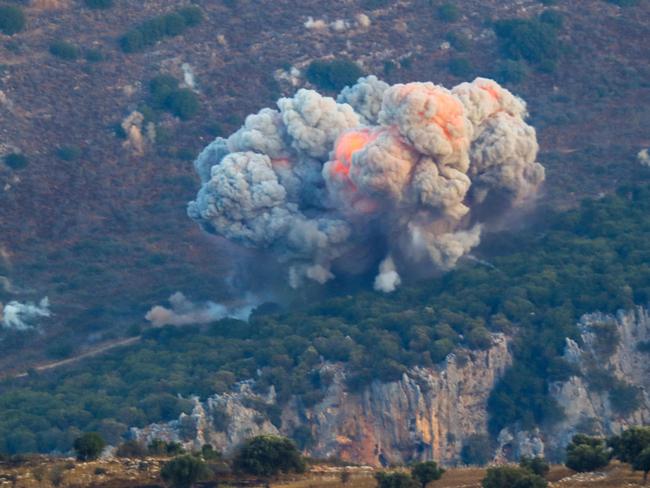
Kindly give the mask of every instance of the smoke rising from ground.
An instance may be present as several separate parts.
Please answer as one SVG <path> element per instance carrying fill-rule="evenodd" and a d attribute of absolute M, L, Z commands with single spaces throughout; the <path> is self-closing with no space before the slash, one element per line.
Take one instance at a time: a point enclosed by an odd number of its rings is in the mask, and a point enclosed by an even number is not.
<path fill-rule="evenodd" d="M 181 326 L 186 325 L 211 323 L 224 318 L 235 318 L 241 320 L 247 320 L 255 304 L 249 303 L 241 307 L 232 308 L 209 301 L 201 304 L 196 304 L 187 299 L 184 294 L 180 292 L 176 292 L 168 299 L 172 308 L 168 308 L 158 305 L 154 306 L 145 316 L 146 320 L 150 321 L 154 327 L 161 327 L 167 325 Z"/>
<path fill-rule="evenodd" d="M 194 164 L 203 184 L 195 200 L 189 204 L 188 215 L 209 231 L 248 247 L 266 250 L 286 266 L 289 283 L 296 288 L 306 279 L 323 283 L 333 278 L 347 258 L 369 249 L 374 256 L 373 267 L 381 261 L 374 288 L 388 293 L 401 283 L 398 270 L 410 265 L 448 269 L 480 242 L 481 230 L 500 214 L 533 198 L 545 176 L 544 169 L 536 160 L 538 149 L 535 130 L 524 121 L 527 115 L 525 102 L 491 80 L 480 78 L 449 89 L 430 83 L 387 84 L 371 75 L 344 89 L 336 100 L 302 88 L 291 98 L 280 98 L 275 109 L 267 108 L 248 116 L 242 128 L 226 139 L 218 138 L 203 150 Z"/>
<path fill-rule="evenodd" d="M 3 328 L 12 330 L 23 331 L 35 328 L 34 322 L 40 318 L 50 317 L 51 313 L 49 309 L 49 301 L 46 296 L 37 304 L 31 302 L 23 303 L 16 301 L 11 301 L 5 305 L 0 304 L 0 323 Z"/>

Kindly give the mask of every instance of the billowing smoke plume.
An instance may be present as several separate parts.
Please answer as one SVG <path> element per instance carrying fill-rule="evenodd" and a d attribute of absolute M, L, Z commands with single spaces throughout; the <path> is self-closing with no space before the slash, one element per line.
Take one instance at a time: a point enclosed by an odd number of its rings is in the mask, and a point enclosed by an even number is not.
<path fill-rule="evenodd" d="M 153 307 L 145 316 L 146 320 L 150 321 L 154 327 L 161 327 L 167 325 L 173 325 L 178 326 L 196 324 L 202 324 L 214 322 L 227 317 L 243 320 L 247 320 L 251 312 L 255 305 L 251 303 L 238 308 L 231 308 L 210 301 L 197 305 L 186 298 L 184 294 L 180 292 L 176 292 L 168 299 L 172 308 L 168 308 L 158 305 Z"/>
<path fill-rule="evenodd" d="M 49 301 L 46 296 L 37 304 L 31 302 L 23 303 L 16 301 L 11 301 L 5 305 L 0 304 L 0 323 L 3 328 L 21 331 L 32 329 L 35 327 L 34 323 L 37 319 L 45 317 L 50 317 L 51 313 L 49 309 Z"/>
<path fill-rule="evenodd" d="M 401 282 L 397 269 L 413 264 L 448 269 L 479 243 L 482 229 L 507 209 L 531 199 L 544 179 L 544 169 L 536 160 L 538 149 L 535 130 L 524 121 L 527 115 L 525 103 L 492 80 L 480 78 L 449 89 L 429 83 L 387 84 L 371 75 L 344 89 L 336 100 L 302 88 L 294 97 L 279 99 L 276 109 L 267 108 L 247 117 L 243 127 L 226 139 L 218 138 L 201 152 L 194 164 L 203 184 L 195 200 L 189 204 L 188 214 L 207 230 L 246 246 L 265 249 L 287 265 L 290 283 L 296 287 L 305 277 L 322 283 L 332 278 L 339 268 L 347 269 L 356 256 L 370 254 L 373 265 L 381 261 L 374 288 L 390 293 Z"/>

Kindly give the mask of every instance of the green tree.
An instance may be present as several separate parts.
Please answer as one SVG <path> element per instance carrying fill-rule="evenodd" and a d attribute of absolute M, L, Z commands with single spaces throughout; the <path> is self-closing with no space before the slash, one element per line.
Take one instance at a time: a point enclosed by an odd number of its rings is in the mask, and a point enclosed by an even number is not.
<path fill-rule="evenodd" d="M 234 459 L 234 466 L 236 470 L 253 475 L 268 478 L 276 475 L 281 472 L 304 472 L 305 465 L 298 450 L 291 440 L 284 437 L 273 435 L 260 435 L 246 441 L 237 453 Z"/>
<path fill-rule="evenodd" d="M 378 488 L 419 488 L 418 482 L 406 473 L 400 472 L 389 473 L 383 472 L 379 472 L 374 475 L 378 484 Z"/>
<path fill-rule="evenodd" d="M 647 447 L 637 456 L 632 464 L 634 470 L 641 471 L 643 472 L 643 481 L 646 485 L 649 471 L 650 473 L 650 447 Z"/>
<path fill-rule="evenodd" d="M 607 466 L 609 462 L 610 456 L 604 439 L 596 437 L 592 437 L 582 434 L 578 434 L 573 437 L 571 442 L 566 449 L 566 458 L 565 465 L 571 469 L 580 472 L 592 471 Z"/>
<path fill-rule="evenodd" d="M 532 473 L 528 469 L 512 466 L 501 466 L 488 469 L 485 477 L 482 481 L 482 488 L 545 488 L 548 484 L 542 477 Z"/>
<path fill-rule="evenodd" d="M 529 457 L 525 456 L 520 459 L 519 467 L 523 468 L 528 470 L 534 474 L 543 477 L 549 472 L 550 468 L 548 463 L 543 458 L 538 456 L 534 457 Z"/>
<path fill-rule="evenodd" d="M 487 435 L 479 434 L 474 434 L 465 439 L 461 451 L 461 459 L 465 465 L 474 465 L 483 466 L 492 458 L 492 448 L 490 440 Z"/>
<path fill-rule="evenodd" d="M 65 60 L 76 60 L 79 56 L 80 52 L 78 47 L 68 42 L 59 40 L 52 43 L 49 47 L 49 51 L 52 55 Z"/>
<path fill-rule="evenodd" d="M 24 29 L 26 22 L 24 13 L 18 6 L 2 5 L 0 7 L 0 32 L 6 35 L 12 35 L 22 31 Z"/>
<path fill-rule="evenodd" d="M 161 470 L 161 476 L 165 483 L 172 488 L 188 488 L 192 486 L 201 478 L 207 475 L 208 470 L 204 461 L 190 454 L 185 454 L 177 457 L 164 464 Z"/>
<path fill-rule="evenodd" d="M 5 164 L 14 170 L 24 169 L 28 164 L 28 158 L 24 154 L 18 153 L 12 153 L 5 156 L 4 159 Z"/>
<path fill-rule="evenodd" d="M 451 3 L 447 3 L 438 7 L 437 12 L 438 18 L 444 22 L 450 23 L 458 21 L 460 18 L 460 12 L 457 5 Z"/>
<path fill-rule="evenodd" d="M 435 461 L 428 461 L 426 462 L 420 462 L 416 463 L 411 466 L 411 474 L 413 478 L 420 482 L 422 488 L 426 488 L 426 485 L 430 482 L 440 479 L 445 470 L 439 467 Z"/>
<path fill-rule="evenodd" d="M 97 459 L 106 445 L 105 441 L 98 433 L 92 432 L 88 432 L 75 439 L 73 446 L 77 454 L 77 459 L 84 461 Z"/>
<path fill-rule="evenodd" d="M 631 464 L 636 460 L 640 453 L 650 446 L 650 427 L 635 426 L 626 430 L 620 435 L 609 438 L 607 443 L 612 449 L 613 456 L 623 462 Z"/>
<path fill-rule="evenodd" d="M 329 90 L 339 91 L 346 86 L 352 85 L 356 82 L 358 78 L 363 76 L 364 74 L 360 67 L 354 62 L 348 59 L 337 59 L 329 61 L 317 60 L 311 62 L 307 69 L 306 74 L 307 80 L 319 88 Z"/>

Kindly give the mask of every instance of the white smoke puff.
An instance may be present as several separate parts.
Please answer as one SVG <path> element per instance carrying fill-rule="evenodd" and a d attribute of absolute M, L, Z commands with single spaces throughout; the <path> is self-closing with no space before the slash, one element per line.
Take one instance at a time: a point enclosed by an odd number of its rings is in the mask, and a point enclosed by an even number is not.
<path fill-rule="evenodd" d="M 310 16 L 304 24 L 305 28 L 309 29 L 310 30 L 326 30 L 328 27 L 327 23 L 324 20 L 320 19 L 314 20 L 314 18 Z"/>
<path fill-rule="evenodd" d="M 379 273 L 376 277 L 374 283 L 374 289 L 386 293 L 392 293 L 401 283 L 401 279 L 396 270 L 394 262 L 391 256 L 387 256 L 381 263 L 379 269 Z"/>
<path fill-rule="evenodd" d="M 3 328 L 21 331 L 29 330 L 34 328 L 33 322 L 40 318 L 51 316 L 49 300 L 46 296 L 37 305 L 31 302 L 23 303 L 16 301 L 12 301 L 6 304 L 4 308 L 0 307 L 0 323 Z"/>
<path fill-rule="evenodd" d="M 337 20 L 331 23 L 330 26 L 335 32 L 342 32 L 348 29 L 350 24 L 346 21 L 342 19 L 337 19 Z"/>
<path fill-rule="evenodd" d="M 227 141 L 229 152 L 238 152 L 251 151 L 267 155 L 272 159 L 287 157 L 288 151 L 284 140 L 288 137 L 282 121 L 282 117 L 278 111 L 267 108 L 260 110 L 257 114 L 249 115 L 246 119 L 243 127 L 230 136 Z"/>
<path fill-rule="evenodd" d="M 461 100 L 466 110 L 467 117 L 476 128 L 490 117 L 499 112 L 505 112 L 515 117 L 524 118 L 528 115 L 525 102 L 492 80 L 479 77 L 470 83 L 465 82 L 458 85 L 450 91 Z"/>
<path fill-rule="evenodd" d="M 361 28 L 366 28 L 370 27 L 371 23 L 371 21 L 367 14 L 362 13 L 355 15 L 355 19 L 357 23 L 357 25 Z"/>
<path fill-rule="evenodd" d="M 202 188 L 194 205 L 190 205 L 190 213 L 193 218 L 209 221 L 218 233 L 228 238 L 251 245 L 268 245 L 276 239 L 278 234 L 286 233 L 280 227 L 289 223 L 289 212 L 285 207 L 286 190 L 279 183 L 268 156 L 250 152 L 230 154 L 223 158 L 219 165 L 213 166 L 210 179 Z"/>
<path fill-rule="evenodd" d="M 210 180 L 212 167 L 220 163 L 224 156 L 230 153 L 227 142 L 223 137 L 218 137 L 211 143 L 205 147 L 194 162 L 194 166 L 196 171 L 199 176 L 202 183 L 206 183 Z"/>
<path fill-rule="evenodd" d="M 325 97 L 312 90 L 300 89 L 293 98 L 283 98 L 278 101 L 278 106 L 282 114 L 283 121 L 289 134 L 293 140 L 293 147 L 309 156 L 319 159 L 326 159 L 337 137 L 343 130 L 355 127 L 360 124 L 359 117 L 348 104 L 337 104 L 335 100 L 329 97 Z"/>
<path fill-rule="evenodd" d="M 355 85 L 344 88 L 337 98 L 337 103 L 348 103 L 361 117 L 361 121 L 365 124 L 376 125 L 378 122 L 378 117 L 382 106 L 382 102 L 385 91 L 389 88 L 388 84 L 380 80 L 375 75 L 359 78 Z"/>
<path fill-rule="evenodd" d="M 463 202 L 471 185 L 471 180 L 467 175 L 453 168 L 443 166 L 439 168 L 431 158 L 423 158 L 418 164 L 413 174 L 412 187 L 414 196 L 420 204 L 436 209 L 440 209 L 445 214 L 457 220 L 466 215 L 470 209 Z"/>
<path fill-rule="evenodd" d="M 380 196 L 398 202 L 404 194 L 405 189 L 410 180 L 412 169 L 419 156 L 416 151 L 390 130 L 385 130 L 380 132 L 360 150 L 353 154 L 349 173 L 350 179 L 359 190 L 371 196 Z"/>
<path fill-rule="evenodd" d="M 409 229 L 410 233 L 412 249 L 419 258 L 425 255 L 435 263 L 443 270 L 448 270 L 454 267 L 459 259 L 480 243 L 481 226 L 477 225 L 468 230 L 457 231 L 455 232 L 437 233 L 433 229 L 422 226 L 416 224 L 412 224 Z"/>
<path fill-rule="evenodd" d="M 413 83 L 392 85 L 385 93 L 379 119 L 382 124 L 396 125 L 403 136 L 421 153 L 432 156 L 440 164 L 453 166 L 465 173 L 469 164 L 467 153 L 471 134 L 471 125 L 465 115 L 465 109 L 461 102 L 448 89 L 428 83 Z"/>
<path fill-rule="evenodd" d="M 193 70 L 189 63 L 182 63 L 181 68 L 183 73 L 183 77 L 184 83 L 187 87 L 193 90 L 196 88 L 195 82 L 195 78 Z"/>
<path fill-rule="evenodd" d="M 511 194 L 515 200 L 525 198 L 533 194 L 545 177 L 545 172 L 543 166 L 535 161 L 539 147 L 536 138 L 535 129 L 525 123 L 522 119 L 509 115 L 504 112 L 499 112 L 484 123 L 481 127 L 478 136 L 472 145 L 471 154 L 472 166 L 470 170 L 470 175 L 478 189 L 485 188 L 489 189 L 505 190 Z"/>
<path fill-rule="evenodd" d="M 144 140 L 142 134 L 142 125 L 145 117 L 138 111 L 134 111 L 122 121 L 121 126 L 127 136 L 127 139 L 122 146 L 132 151 L 136 155 L 140 156 L 144 154 Z"/>
<path fill-rule="evenodd" d="M 199 305 L 195 304 L 186 298 L 182 292 L 176 292 L 169 299 L 172 308 L 168 308 L 158 305 L 153 307 L 145 314 L 145 319 L 152 323 L 153 327 L 161 327 L 167 325 L 181 326 L 186 325 L 211 323 L 227 317 L 247 321 L 254 306 L 251 302 L 241 307 L 231 308 L 209 301 Z"/>
<path fill-rule="evenodd" d="M 650 167 L 650 157 L 648 149 L 643 149 L 637 154 L 637 158 L 639 162 L 641 165 Z"/>

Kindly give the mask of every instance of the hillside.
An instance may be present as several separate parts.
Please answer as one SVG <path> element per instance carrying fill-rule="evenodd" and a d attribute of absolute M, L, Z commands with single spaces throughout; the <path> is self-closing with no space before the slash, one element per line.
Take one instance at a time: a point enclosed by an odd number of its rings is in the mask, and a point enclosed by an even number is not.
<path fill-rule="evenodd" d="M 179 8 L 179 2 L 168 0 L 121 0 L 108 10 L 90 10 L 79 0 L 34 1 L 24 9 L 28 20 L 24 32 L 1 38 L 0 55 L 2 59 L 0 123 L 1 153 L 23 152 L 29 164 L 22 170 L 0 165 L 0 272 L 11 284 L 0 291 L 0 301 L 51 299 L 52 317 L 43 321 L 42 332 L 3 332 L 1 366 L 4 371 L 23 371 L 27 366 L 65 358 L 96 344 L 139 333 L 146 310 L 180 290 L 193 300 L 235 301 L 241 298 L 240 288 L 225 286 L 240 253 L 224 242 L 204 235 L 185 215 L 185 206 L 199 186 L 190 161 L 215 135 L 226 135 L 236 129 L 246 115 L 296 90 L 286 72 L 292 67 L 304 71 L 311 60 L 336 56 L 356 60 L 365 72 L 376 74 L 390 82 L 429 80 L 449 85 L 476 75 L 494 76 L 527 100 L 543 151 L 540 158 L 548 170 L 543 204 L 558 208 L 572 207 L 582 197 L 606 192 L 645 175 L 635 156 L 639 150 L 648 146 L 648 111 L 638 108 L 649 102 L 648 45 L 637 40 L 648 37 L 650 7 L 646 1 L 625 9 L 604 0 L 558 2 L 549 7 L 532 0 L 514 2 L 467 0 L 459 3 L 458 16 L 443 19 L 438 13 L 438 3 L 425 0 L 394 2 L 370 1 L 304 2 L 198 1 L 204 20 L 198 25 L 137 52 L 127 53 L 120 49 L 119 38 L 144 21 Z M 549 64 L 522 61 L 508 64 L 490 22 L 511 17 L 534 19 L 544 10 L 562 13 L 563 21 L 558 29 L 559 55 Z M 153 108 L 148 82 L 161 72 L 182 80 L 190 70 L 201 107 L 188 121 Z M 125 145 L 120 123 L 138 108 L 155 127 L 155 142 L 145 140 L 141 155 Z M 52 43 L 63 40 L 77 47 L 78 58 L 68 60 L 52 54 Z M 308 18 L 324 21 L 325 28 L 305 27 Z M 303 76 L 294 80 L 297 86 L 310 86 Z M 341 19 L 343 28 L 327 24 Z"/>

